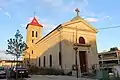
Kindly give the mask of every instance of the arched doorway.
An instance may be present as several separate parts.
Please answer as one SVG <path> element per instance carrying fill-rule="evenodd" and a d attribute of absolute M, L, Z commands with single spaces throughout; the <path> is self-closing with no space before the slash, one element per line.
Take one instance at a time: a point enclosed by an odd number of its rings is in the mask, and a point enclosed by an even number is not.
<path fill-rule="evenodd" d="M 86 51 L 79 51 L 79 57 L 80 65 L 81 73 L 87 72 L 87 66 L 86 55 Z M 85 44 L 85 39 L 83 37 L 79 37 L 79 44 Z"/>

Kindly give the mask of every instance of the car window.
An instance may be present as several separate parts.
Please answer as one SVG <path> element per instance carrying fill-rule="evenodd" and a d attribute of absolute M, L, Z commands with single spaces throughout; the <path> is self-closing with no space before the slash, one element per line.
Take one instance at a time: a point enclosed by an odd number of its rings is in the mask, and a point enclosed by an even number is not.
<path fill-rule="evenodd" d="M 25 70 L 25 68 L 16 68 L 18 69 Z"/>
<path fill-rule="evenodd" d="M 26 70 L 26 68 L 22 67 L 18 67 L 16 68 L 15 66 L 14 70 L 17 70 L 15 69 L 20 70 Z"/>
<path fill-rule="evenodd" d="M 0 68 L 0 70 L 4 70 L 4 68 Z"/>

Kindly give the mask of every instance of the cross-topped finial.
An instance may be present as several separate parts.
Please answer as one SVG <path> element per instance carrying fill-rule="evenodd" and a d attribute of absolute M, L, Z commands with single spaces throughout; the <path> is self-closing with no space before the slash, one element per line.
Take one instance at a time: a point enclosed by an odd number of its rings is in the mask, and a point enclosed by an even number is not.
<path fill-rule="evenodd" d="M 79 9 L 77 7 L 75 10 L 77 14 L 78 17 L 79 15 Z"/>
<path fill-rule="evenodd" d="M 34 14 L 34 18 L 36 14 L 36 13 L 35 11 Z"/>

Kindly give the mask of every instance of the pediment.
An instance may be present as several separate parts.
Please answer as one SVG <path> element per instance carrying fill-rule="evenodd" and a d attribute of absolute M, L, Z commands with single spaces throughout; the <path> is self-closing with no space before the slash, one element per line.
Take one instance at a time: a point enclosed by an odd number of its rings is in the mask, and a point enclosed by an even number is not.
<path fill-rule="evenodd" d="M 83 19 L 79 17 L 76 17 L 71 20 L 61 25 L 64 27 L 71 28 L 76 28 L 77 26 L 77 30 L 78 29 L 86 31 L 89 31 L 97 33 L 97 29 L 96 29 L 93 27 Z"/>

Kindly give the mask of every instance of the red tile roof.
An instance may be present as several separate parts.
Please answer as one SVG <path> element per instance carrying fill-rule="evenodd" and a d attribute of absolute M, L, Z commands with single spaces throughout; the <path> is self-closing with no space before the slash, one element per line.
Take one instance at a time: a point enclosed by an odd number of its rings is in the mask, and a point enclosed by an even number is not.
<path fill-rule="evenodd" d="M 34 16 L 33 20 L 29 23 L 29 25 L 33 25 L 43 27 L 41 24 L 40 25 L 38 21 Z"/>

